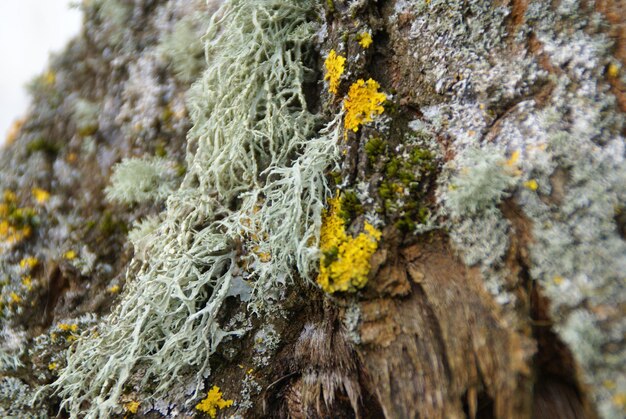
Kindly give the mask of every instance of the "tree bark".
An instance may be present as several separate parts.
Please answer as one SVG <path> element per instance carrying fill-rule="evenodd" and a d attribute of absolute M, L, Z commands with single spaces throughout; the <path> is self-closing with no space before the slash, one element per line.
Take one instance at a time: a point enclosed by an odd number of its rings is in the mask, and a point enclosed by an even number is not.
<path fill-rule="evenodd" d="M 372 79 L 387 98 L 368 123 L 342 131 L 339 168 L 325 175 L 340 204 L 345 233 L 356 239 L 372 223 L 381 233 L 364 283 L 346 292 L 331 292 L 302 278 L 281 288 L 275 307 L 259 317 L 236 293 L 226 299 L 216 324 L 246 324 L 242 336 L 225 338 L 211 358 L 211 372 L 205 388 L 217 385 L 234 404 L 216 412 L 223 417 L 510 418 L 616 418 L 626 414 L 626 339 L 624 275 L 626 271 L 626 169 L 624 144 L 626 101 L 626 7 L 622 1 L 330 0 L 317 4 L 310 20 L 316 26 L 314 79 L 304 87 L 309 110 L 327 122 L 347 109 L 353 86 Z M 142 269 L 143 255 L 135 251 L 126 234 L 134 222 L 164 214 L 166 200 L 131 204 L 104 199 L 114 163 L 130 157 L 161 157 L 169 169 L 158 181 L 180 184 L 194 147 L 185 140 L 191 124 L 184 95 L 201 70 L 182 75 L 176 63 L 188 58 L 187 70 L 201 63 L 202 46 L 175 57 L 163 40 L 188 18 L 191 39 L 199 38 L 216 6 L 200 1 L 96 1 L 83 3 L 86 18 L 83 33 L 50 62 L 50 70 L 32 83 L 32 109 L 0 155 L 0 188 L 5 191 L 0 220 L 27 235 L 13 240 L 0 230 L 4 252 L 0 251 L 3 340 L 0 344 L 0 413 L 21 416 L 69 416 L 55 394 L 30 406 L 33 393 L 56 380 L 66 357 L 61 356 L 81 334 L 85 339 L 120 300 L 127 278 Z M 154 383 L 138 385 L 144 372 L 137 367 L 110 415 L 120 417 L 201 416 L 182 386 L 171 390 L 169 398 L 149 399 Z M 327 58 L 332 51 L 345 59 L 335 92 L 329 90 Z M 19 263 L 32 255 L 38 259 L 29 271 Z M 50 195 L 40 203 L 32 188 L 41 188 Z M 17 210 L 32 215 L 14 225 Z M 330 215 L 330 204 L 322 218 L 322 230 Z"/>

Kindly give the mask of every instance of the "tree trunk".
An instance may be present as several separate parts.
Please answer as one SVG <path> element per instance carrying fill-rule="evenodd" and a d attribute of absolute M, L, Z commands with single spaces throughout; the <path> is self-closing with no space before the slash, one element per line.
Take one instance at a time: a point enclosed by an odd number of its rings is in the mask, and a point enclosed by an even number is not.
<path fill-rule="evenodd" d="M 85 28 L 30 86 L 33 105 L 0 154 L 0 240 L 2 331 L 0 345 L 0 412 L 3 416 L 210 417 L 565 418 L 617 418 L 626 415 L 626 290 L 626 154 L 624 145 L 626 101 L 626 7 L 622 1 L 341 0 L 243 1 L 96 0 L 84 3 Z"/>

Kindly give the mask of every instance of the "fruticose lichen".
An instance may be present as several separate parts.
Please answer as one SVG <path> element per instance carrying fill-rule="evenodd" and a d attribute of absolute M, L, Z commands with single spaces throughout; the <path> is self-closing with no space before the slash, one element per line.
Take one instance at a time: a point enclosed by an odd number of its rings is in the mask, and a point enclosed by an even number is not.
<path fill-rule="evenodd" d="M 176 188 L 176 170 L 171 163 L 163 159 L 157 158 L 150 159 L 127 159 L 114 166 L 111 178 L 111 184 L 106 190 L 107 199 L 129 204 L 142 202 L 163 200 L 173 192 Z"/>
<path fill-rule="evenodd" d="M 211 24 L 205 39 L 209 66 L 191 92 L 189 106 L 194 125 L 188 136 L 187 173 L 179 189 L 170 195 L 159 226 L 145 231 L 152 239 L 136 240 L 138 257 L 131 265 L 130 276 L 118 307 L 99 327 L 98 333 L 80 339 L 52 387 L 63 399 L 62 405 L 73 415 L 103 416 L 120 407 L 120 397 L 130 383 L 140 389 L 150 386 L 142 400 L 157 400 L 175 388 L 190 388 L 189 402 L 197 396 L 210 372 L 210 358 L 224 337 L 242 335 L 246 330 L 225 330 L 216 319 L 233 286 L 243 281 L 253 285 L 249 306 L 254 313 L 270 308 L 284 284 L 293 281 L 294 267 L 301 277 L 310 280 L 317 267 L 319 231 L 324 201 L 329 192 L 324 175 L 337 159 L 341 125 L 338 117 L 321 130 L 319 117 L 308 111 L 303 88 L 313 73 L 308 65 L 315 60 L 311 51 L 313 4 L 309 1 L 251 1 L 233 0 L 225 3 Z"/>

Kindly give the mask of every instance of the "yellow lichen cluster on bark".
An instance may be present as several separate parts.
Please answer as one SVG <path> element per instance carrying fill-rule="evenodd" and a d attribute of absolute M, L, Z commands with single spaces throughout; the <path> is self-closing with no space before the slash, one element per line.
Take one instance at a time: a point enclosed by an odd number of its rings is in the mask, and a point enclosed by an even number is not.
<path fill-rule="evenodd" d="M 320 242 L 320 247 L 322 254 L 320 261 L 320 271 L 316 281 L 326 293 L 339 292 L 353 292 L 361 288 L 366 284 L 370 270 L 370 259 L 376 250 L 382 233 L 368 222 L 364 223 L 364 231 L 354 238 L 346 232 L 344 220 L 341 216 L 341 197 L 338 196 L 329 200 L 329 208 L 323 215 Z"/>
<path fill-rule="evenodd" d="M 196 409 L 208 414 L 211 418 L 215 418 L 217 415 L 217 409 L 223 409 L 229 407 L 233 404 L 233 400 L 223 400 L 222 393 L 219 387 L 213 386 L 209 391 L 206 398 L 196 405 Z"/>
<path fill-rule="evenodd" d="M 0 203 L 0 251 L 5 248 L 15 245 L 19 243 L 30 236 L 32 232 L 32 220 L 35 215 L 34 209 L 28 208 L 19 208 L 17 197 L 14 192 L 8 190 L 4 192 L 2 201 Z"/>
<path fill-rule="evenodd" d="M 380 84 L 371 78 L 366 81 L 360 79 L 351 86 L 348 93 L 348 97 L 344 101 L 344 106 L 346 113 L 344 123 L 345 129 L 357 132 L 360 126 L 373 120 L 373 116 L 383 114 L 384 108 L 382 105 L 387 98 L 385 94 L 378 91 Z"/>
<path fill-rule="evenodd" d="M 329 52 L 324 64 L 326 71 L 324 79 L 329 82 L 329 92 L 330 92 L 336 95 L 338 93 L 338 89 L 340 82 L 340 78 L 344 71 L 344 69 L 346 58 L 336 53 L 334 49 Z"/>
<path fill-rule="evenodd" d="M 372 35 L 368 32 L 362 32 L 358 37 L 359 45 L 364 48 L 367 49 L 373 42 Z"/>

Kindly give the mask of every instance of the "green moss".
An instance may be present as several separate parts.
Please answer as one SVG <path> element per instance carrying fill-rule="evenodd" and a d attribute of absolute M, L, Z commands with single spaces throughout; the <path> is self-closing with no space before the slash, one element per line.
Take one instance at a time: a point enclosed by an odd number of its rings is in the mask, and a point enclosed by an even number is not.
<path fill-rule="evenodd" d="M 371 163 L 373 164 L 379 156 L 385 154 L 387 146 L 385 142 L 379 137 L 372 137 L 365 145 L 365 151 Z"/>
<path fill-rule="evenodd" d="M 369 146 L 371 154 L 377 156 L 376 159 L 384 161 L 384 179 L 378 187 L 378 193 L 382 207 L 375 212 L 385 214 L 389 222 L 405 233 L 415 230 L 418 225 L 427 223 L 431 213 L 424 202 L 425 195 L 429 187 L 430 180 L 434 175 L 437 168 L 436 157 L 433 152 L 420 146 L 415 146 L 404 152 L 396 155 L 390 156 L 383 154 L 377 154 L 382 150 L 387 150 L 388 146 L 382 140 L 374 139 L 369 142 L 375 141 Z"/>
<path fill-rule="evenodd" d="M 167 156 L 167 153 L 164 142 L 163 141 L 159 141 L 156 146 L 155 149 L 155 155 L 158 157 L 163 158 Z"/>
<path fill-rule="evenodd" d="M 422 148 L 416 147 L 411 151 L 409 160 L 412 165 L 417 165 L 428 171 L 433 170 L 434 166 L 433 165 L 434 157 L 433 153 L 429 150 Z"/>
<path fill-rule="evenodd" d="M 388 182 L 383 182 L 379 187 L 378 192 L 380 197 L 384 200 L 388 200 L 392 198 L 393 196 L 392 188 Z"/>
<path fill-rule="evenodd" d="M 29 155 L 38 152 L 42 152 L 47 153 L 54 156 L 60 151 L 60 146 L 51 141 L 46 139 L 42 137 L 38 137 L 27 144 L 26 149 Z"/>
<path fill-rule="evenodd" d="M 396 177 L 400 168 L 401 163 L 400 163 L 399 159 L 394 157 L 389 162 L 385 167 L 385 172 L 388 178 Z"/>
<path fill-rule="evenodd" d="M 342 193 L 341 204 L 341 210 L 339 214 L 344 220 L 346 223 L 350 223 L 353 220 L 359 215 L 363 213 L 363 208 L 355 192 L 349 191 L 345 191 Z"/>
<path fill-rule="evenodd" d="M 333 183 L 337 186 L 341 184 L 342 182 L 342 174 L 340 171 L 334 170 L 335 171 L 331 171 L 329 174 L 330 179 L 332 179 Z"/>
<path fill-rule="evenodd" d="M 326 0 L 326 6 L 328 10 L 330 13 L 334 13 L 335 11 L 335 7 L 334 0 Z"/>
<path fill-rule="evenodd" d="M 106 236 L 109 236 L 117 232 L 120 232 L 125 235 L 128 231 L 128 226 L 122 221 L 115 218 L 111 212 L 107 210 L 103 214 L 98 227 L 101 233 Z"/>

